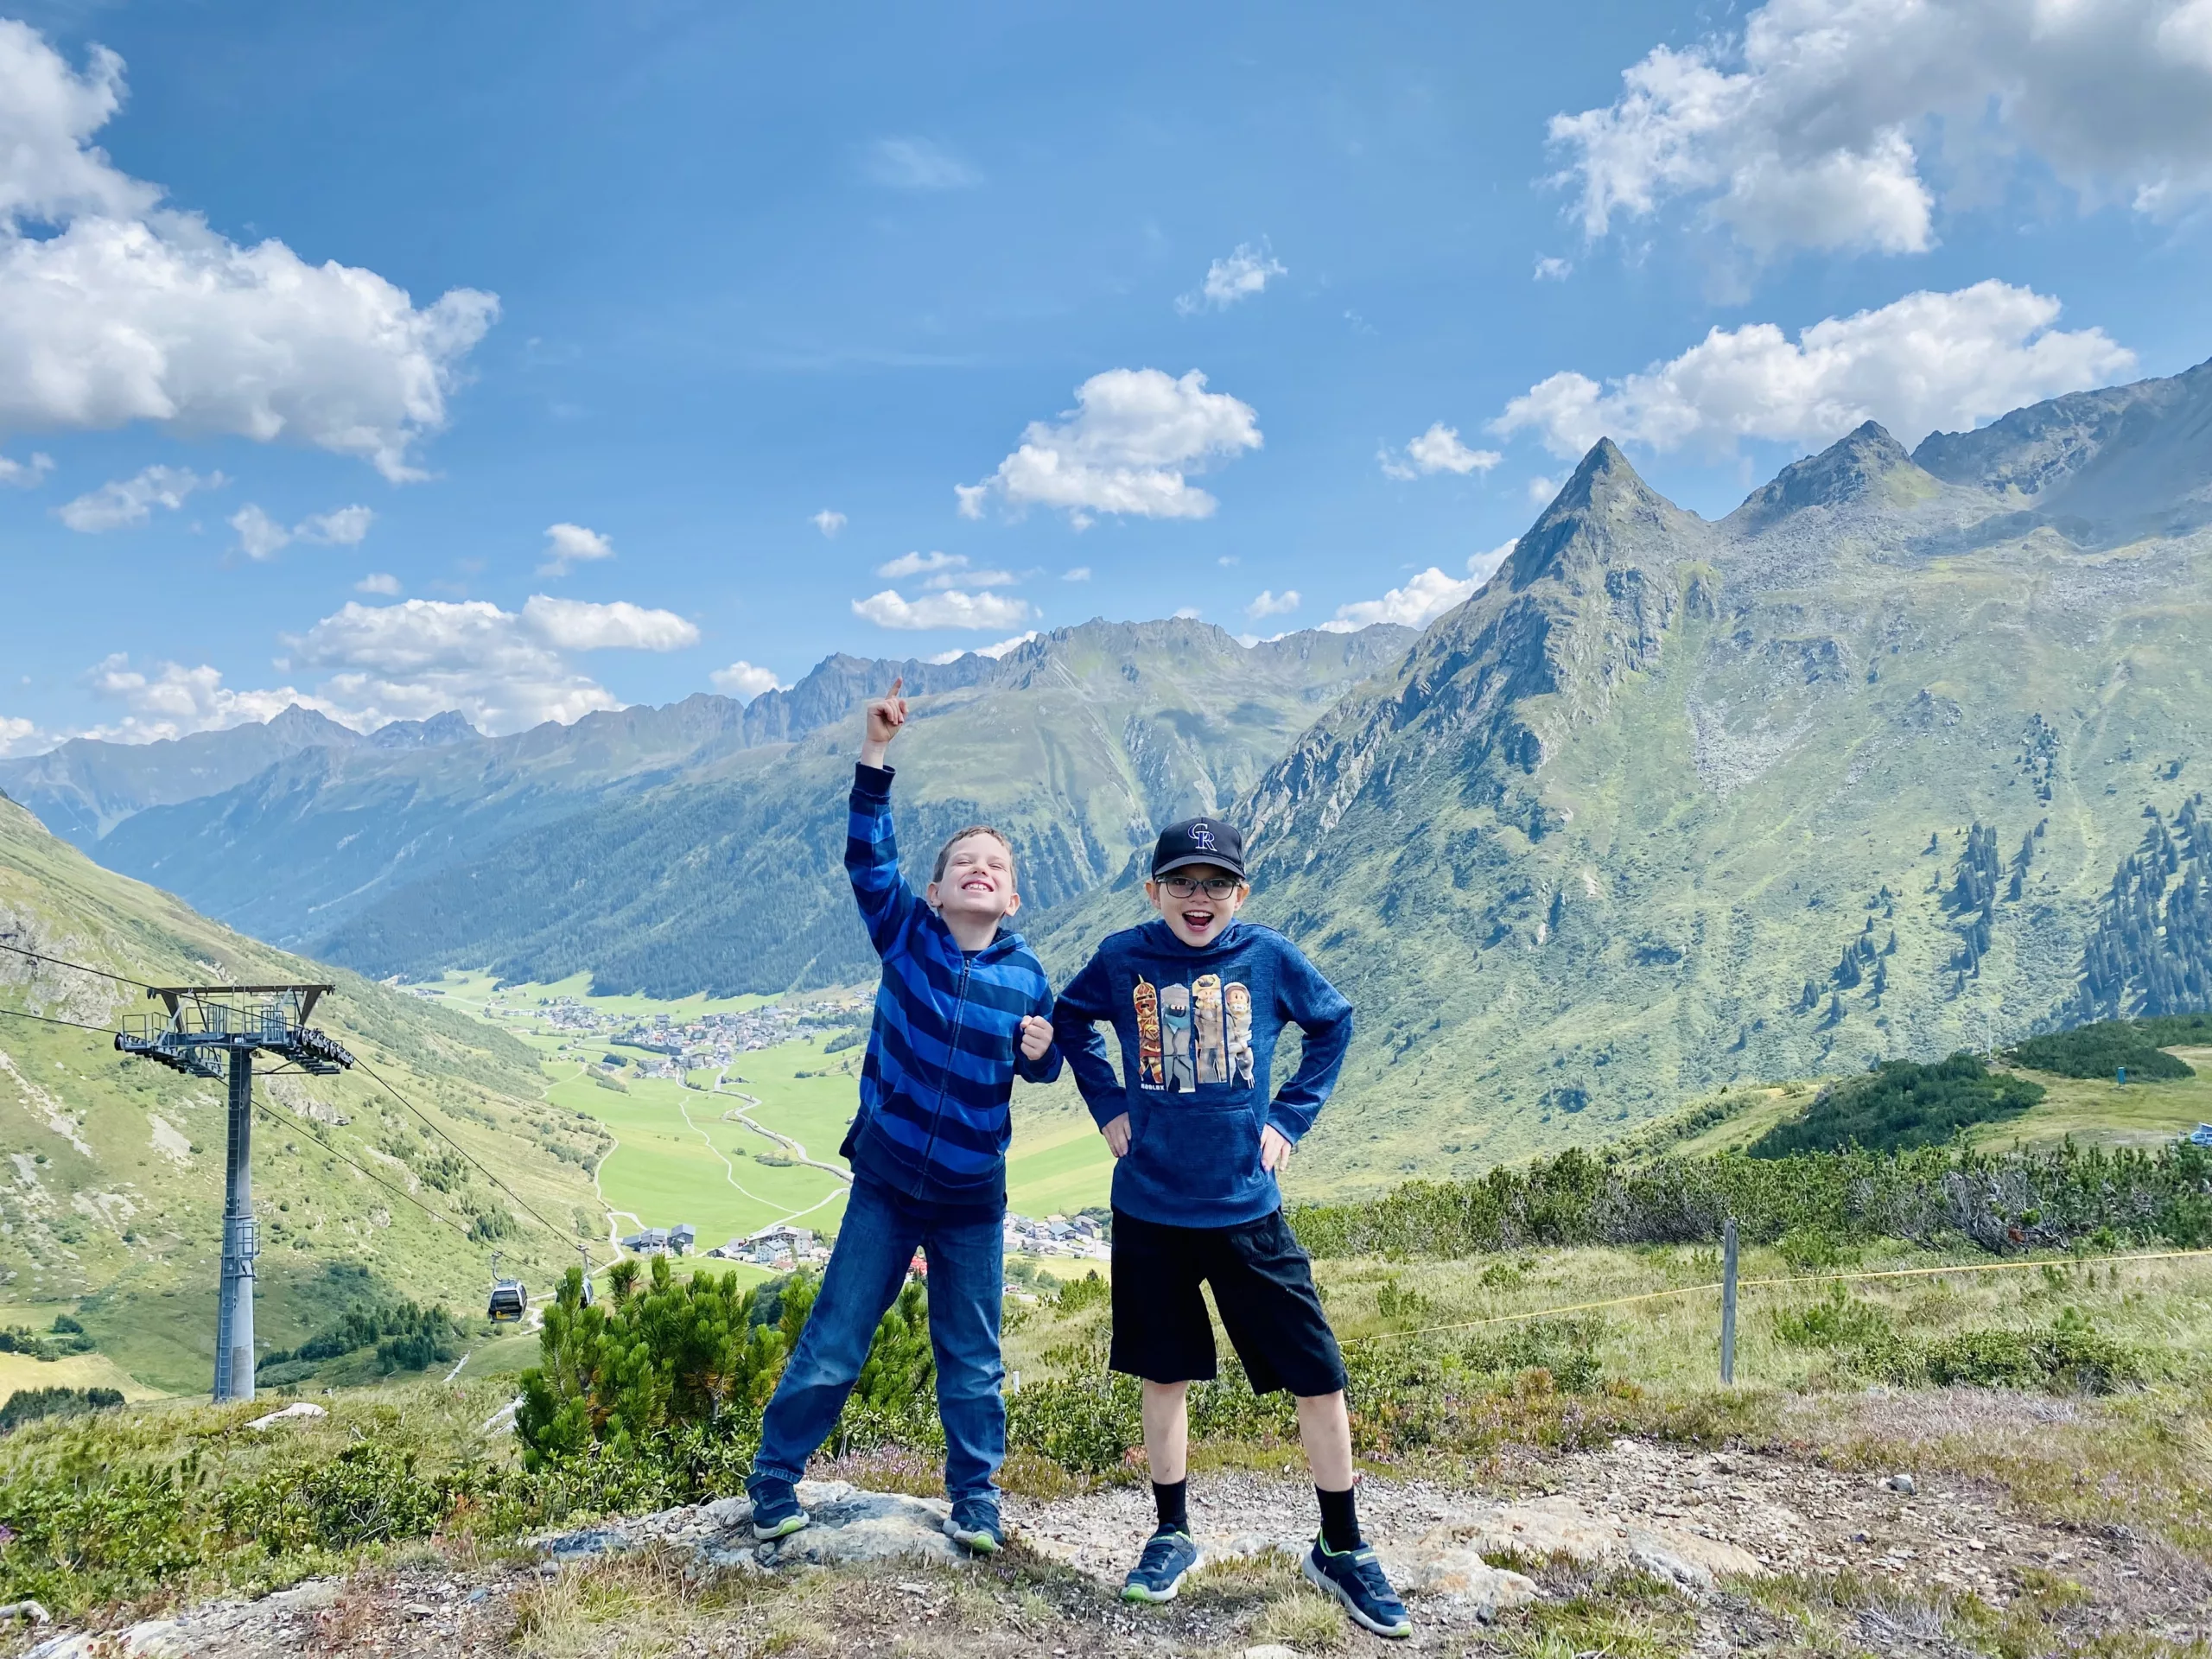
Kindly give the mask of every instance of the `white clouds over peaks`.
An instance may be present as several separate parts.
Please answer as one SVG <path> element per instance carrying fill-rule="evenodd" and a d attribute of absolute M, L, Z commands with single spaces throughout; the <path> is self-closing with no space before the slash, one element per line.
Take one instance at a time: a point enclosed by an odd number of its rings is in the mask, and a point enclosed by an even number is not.
<path fill-rule="evenodd" d="M 1262 292 L 1271 278 L 1288 275 L 1287 268 L 1275 259 L 1264 238 L 1258 247 L 1241 243 L 1229 257 L 1213 259 L 1198 289 L 1179 296 L 1174 303 L 1178 312 L 1187 315 L 1208 308 L 1221 309 Z"/>
<path fill-rule="evenodd" d="M 1469 448 L 1459 441 L 1458 429 L 1438 423 L 1405 445 L 1402 455 L 1386 448 L 1378 453 L 1378 461 L 1385 475 L 1402 480 L 1443 471 L 1462 475 L 1477 471 L 1487 472 L 1503 458 L 1497 451 Z"/>
<path fill-rule="evenodd" d="M 1245 608 L 1247 617 L 1255 620 L 1267 617 L 1287 614 L 1297 609 L 1301 602 L 1301 596 L 1296 589 L 1288 589 L 1279 595 L 1271 590 L 1264 590 L 1252 600 Z"/>
<path fill-rule="evenodd" d="M 1663 451 L 1688 446 L 1725 454 L 1743 437 L 1811 446 L 1826 443 L 1872 417 L 1909 447 L 1934 429 L 1961 429 L 2028 403 L 2120 378 L 2134 368 L 2134 356 L 2098 329 L 2055 330 L 2059 302 L 2024 289 L 1990 280 L 1953 293 L 1917 292 L 1879 308 L 1815 323 L 1793 343 L 1772 323 L 1713 330 L 1683 354 L 1604 386 L 1575 372 L 1556 373 L 1510 402 L 1492 429 L 1503 434 L 1530 428 L 1556 455 L 1577 456 L 1603 435 Z"/>
<path fill-rule="evenodd" d="M 718 689 L 745 702 L 769 691 L 786 689 L 772 671 L 741 659 L 722 669 L 714 671 L 709 676 L 710 682 Z"/>
<path fill-rule="evenodd" d="M 621 707 L 621 702 L 568 661 L 569 654 L 604 649 L 673 650 L 697 643 L 696 626 L 672 613 L 620 602 L 598 605 L 537 594 L 517 614 L 486 601 L 410 601 L 383 607 L 351 602 L 297 637 L 288 638 L 289 667 L 324 671 L 317 704 L 364 729 L 395 718 L 420 718 L 456 708 L 487 733 L 510 732 L 550 720 L 571 721 L 589 712 Z"/>
<path fill-rule="evenodd" d="M 240 692 L 223 686 L 221 672 L 207 664 L 188 668 L 174 662 L 160 662 L 149 671 L 131 668 L 128 657 L 118 652 L 98 664 L 88 677 L 91 687 L 99 696 L 121 702 L 127 712 L 119 721 L 101 725 L 80 734 L 124 742 L 146 742 L 269 720 L 295 702 L 336 716 L 340 711 L 316 698 L 287 687 Z"/>
<path fill-rule="evenodd" d="M 581 525 L 564 522 L 550 525 L 546 531 L 546 562 L 537 568 L 537 575 L 556 577 L 565 575 L 574 564 L 612 558 L 615 554 L 608 537 Z"/>
<path fill-rule="evenodd" d="M 923 630 L 938 628 L 994 629 L 1019 626 L 1033 618 L 1032 607 L 1017 597 L 989 591 L 972 592 L 949 590 L 928 593 L 911 601 L 893 589 L 887 589 L 851 603 L 854 613 L 883 628 L 899 630 Z"/>
<path fill-rule="evenodd" d="M 1077 406 L 1055 423 L 1033 422 L 1023 430 L 1018 448 L 1001 461 L 995 474 L 978 485 L 956 486 L 963 515 L 980 518 L 984 498 L 994 491 L 1015 512 L 1033 505 L 1066 510 L 1077 528 L 1087 526 L 1099 512 L 1164 518 L 1199 518 L 1212 515 L 1217 499 L 1189 482 L 1187 474 L 1262 445 L 1255 410 L 1233 397 L 1205 391 L 1205 376 L 1193 370 L 1178 378 L 1148 368 L 1109 370 L 1088 378 L 1077 391 Z"/>
<path fill-rule="evenodd" d="M 972 654 L 996 660 L 1039 637 L 1037 630 L 1031 630 L 989 645 L 958 648 L 935 655 L 926 659 L 933 664 L 943 665 L 957 661 L 963 655 Z"/>
<path fill-rule="evenodd" d="M 964 556 L 933 550 L 927 553 L 911 551 L 877 567 L 874 575 L 893 580 L 963 568 L 969 563 Z"/>
<path fill-rule="evenodd" d="M 144 523 L 156 505 L 173 512 L 181 506 L 185 499 L 198 489 L 219 487 L 228 481 L 219 472 L 203 477 L 188 469 L 158 465 L 148 467 L 130 480 L 111 481 L 55 509 L 63 524 L 75 531 L 96 533 Z"/>
<path fill-rule="evenodd" d="M 457 288 L 423 308 L 377 273 L 331 263 L 311 267 L 276 239 L 245 248 L 214 232 L 198 214 L 161 207 L 159 188 L 120 174 L 90 140 L 121 105 L 123 63 L 114 54 L 95 47 L 79 75 L 28 25 L 0 19 L 0 429 L 105 429 L 143 419 L 180 432 L 296 442 L 367 461 L 394 481 L 422 476 L 410 458 L 416 442 L 443 425 L 461 362 L 498 315 L 493 296 Z"/>
<path fill-rule="evenodd" d="M 2113 200 L 2164 218 L 2212 191 L 2212 3 L 2194 0 L 1771 0 L 1750 14 L 1742 37 L 1679 50 L 1660 46 L 1624 73 L 1624 92 L 1611 106 L 1553 118 L 1549 137 L 1567 163 L 1559 180 L 1576 190 L 1575 213 L 1588 236 L 1604 236 L 1619 217 L 1646 217 L 1675 197 L 1700 203 L 1704 217 L 1762 256 L 1791 246 L 1913 253 L 1933 245 L 1936 214 L 1949 180 L 2028 157 L 2038 161 L 2090 205 Z"/>
<path fill-rule="evenodd" d="M 1437 567 L 1430 567 L 1377 600 L 1354 602 L 1340 607 L 1333 619 L 1320 625 L 1323 631 L 1344 632 L 1383 623 L 1421 628 L 1468 600 L 1489 580 L 1512 550 L 1514 543 L 1509 543 L 1468 558 L 1465 579 L 1453 578 Z"/>

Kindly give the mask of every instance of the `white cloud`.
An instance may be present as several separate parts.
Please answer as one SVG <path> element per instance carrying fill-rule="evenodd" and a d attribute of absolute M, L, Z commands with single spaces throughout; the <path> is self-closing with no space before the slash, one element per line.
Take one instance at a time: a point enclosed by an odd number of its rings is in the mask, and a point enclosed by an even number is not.
<path fill-rule="evenodd" d="M 941 665 L 957 661 L 963 655 L 973 654 L 996 660 L 1039 637 L 1038 630 L 1031 630 L 990 645 L 955 649 L 932 656 L 925 660 L 934 664 Z"/>
<path fill-rule="evenodd" d="M 769 691 L 787 689 L 772 671 L 741 659 L 709 674 L 710 682 L 718 689 L 746 702 Z"/>
<path fill-rule="evenodd" d="M 27 462 L 20 462 L 4 455 L 0 455 L 0 486 L 14 487 L 33 487 L 41 483 L 55 466 L 51 456 L 42 453 L 34 453 Z"/>
<path fill-rule="evenodd" d="M 389 573 L 375 572 L 366 575 L 355 584 L 355 592 L 396 598 L 402 592 L 402 586 L 396 575 Z"/>
<path fill-rule="evenodd" d="M 309 266 L 276 239 L 242 247 L 212 230 L 199 214 L 160 207 L 159 188 L 124 175 L 91 141 L 122 103 L 122 60 L 94 47 L 80 75 L 27 24 L 0 19 L 0 429 L 106 429 L 143 419 L 185 435 L 215 434 L 295 442 L 366 460 L 392 480 L 421 477 L 410 455 L 421 439 L 443 427 L 463 359 L 498 315 L 493 296 L 457 288 L 424 308 L 374 271 L 329 263 Z"/>
<path fill-rule="evenodd" d="M 993 629 L 1017 626 L 1032 619 L 1032 608 L 1024 600 L 993 592 L 944 591 L 930 593 L 910 601 L 893 589 L 887 589 L 851 604 L 855 613 L 882 628 L 901 630 L 946 628 Z"/>
<path fill-rule="evenodd" d="M 1090 566 L 1077 566 L 1070 569 L 1064 573 L 1061 579 L 1065 582 L 1087 582 L 1092 579 L 1092 571 Z"/>
<path fill-rule="evenodd" d="M 1540 506 L 1547 505 L 1557 494 L 1563 481 L 1540 474 L 1530 476 L 1524 487 L 1527 499 L 1533 505 Z"/>
<path fill-rule="evenodd" d="M 2121 378 L 2134 368 L 2135 356 L 2097 328 L 2064 333 L 2053 328 L 2060 302 L 2025 289 L 1987 280 L 1955 293 L 1916 292 L 1880 308 L 1815 323 L 1792 343 L 1771 323 L 1712 330 L 1703 341 L 1675 358 L 1604 387 L 1573 371 L 1554 374 L 1510 402 L 1492 429 L 1503 434 L 1533 428 L 1554 454 L 1576 456 L 1605 435 L 1664 452 L 1690 444 L 1712 454 L 1728 454 L 1743 437 L 1811 446 L 1825 443 L 1871 417 L 1910 447 L 1934 429 L 1965 429 L 2025 404 Z"/>
<path fill-rule="evenodd" d="M 1172 613 L 1172 620 L 1202 620 L 1202 610 L 1197 606 L 1186 606 L 1179 608 Z"/>
<path fill-rule="evenodd" d="M 980 588 L 1013 585 L 1019 580 L 1014 573 L 1001 569 L 960 569 L 944 571 L 929 578 L 924 584 L 925 588 L 932 590 Z"/>
<path fill-rule="evenodd" d="M 1561 257 L 1547 256 L 1538 257 L 1534 264 L 1533 281 L 1564 281 L 1571 275 L 1573 268 L 1572 262 Z"/>
<path fill-rule="evenodd" d="M 1257 247 L 1241 243 L 1230 256 L 1212 260 L 1198 289 L 1179 297 L 1174 303 L 1178 312 L 1187 315 L 1209 307 L 1218 310 L 1262 292 L 1269 279 L 1288 275 L 1287 269 L 1274 258 L 1264 238 Z"/>
<path fill-rule="evenodd" d="M 810 517 L 810 520 L 825 538 L 834 538 L 848 522 L 847 516 L 842 512 L 830 509 L 823 509 Z"/>
<path fill-rule="evenodd" d="M 80 532 L 96 533 L 146 522 L 156 505 L 173 512 L 181 506 L 185 499 L 197 490 L 219 487 L 228 481 L 219 472 L 203 477 L 188 469 L 155 465 L 128 480 L 111 481 L 61 505 L 55 512 L 66 526 Z M 0 26 L 0 40 L 4 40 L 4 26 Z"/>
<path fill-rule="evenodd" d="M 879 139 L 866 148 L 862 168 L 873 181 L 889 188 L 920 191 L 938 191 L 973 188 L 982 181 L 979 173 L 944 147 L 923 137 L 900 137 Z"/>
<path fill-rule="evenodd" d="M 227 520 L 238 537 L 239 550 L 254 561 L 265 561 L 296 540 L 329 545 L 357 546 L 365 539 L 376 515 L 365 505 L 353 505 L 308 517 L 288 531 L 256 504 L 248 503 Z"/>
<path fill-rule="evenodd" d="M 593 711 L 620 708 L 621 701 L 568 660 L 572 654 L 603 649 L 673 650 L 697 643 L 697 628 L 679 615 L 624 602 L 599 605 L 534 594 L 518 614 L 486 601 L 407 601 L 386 607 L 350 602 L 299 636 L 287 638 L 290 667 L 324 671 L 314 705 L 365 730 L 396 718 L 417 718 L 457 709 L 486 733 L 509 733 L 550 720 L 569 722 Z"/>
<path fill-rule="evenodd" d="M 604 560 L 615 556 L 610 540 L 600 533 L 573 523 L 561 522 L 549 526 L 546 531 L 546 562 L 537 568 L 537 575 L 556 577 L 566 575 L 573 564 Z"/>
<path fill-rule="evenodd" d="M 33 721 L 19 717 L 0 716 L 0 759 L 12 758 L 17 755 L 39 753 L 51 747 L 56 740 L 47 737 Z"/>
<path fill-rule="evenodd" d="M 878 576 L 894 580 L 916 575 L 964 568 L 969 563 L 966 556 L 934 550 L 927 553 L 910 551 L 877 567 L 874 573 Z"/>
<path fill-rule="evenodd" d="M 1486 472 L 1502 461 L 1502 454 L 1493 450 L 1469 448 L 1460 442 L 1458 429 L 1437 423 L 1406 444 L 1402 456 L 1387 448 L 1378 452 L 1378 461 L 1386 476 L 1402 480 L 1443 471 L 1463 475 L 1477 471 Z"/>
<path fill-rule="evenodd" d="M 1108 370 L 1092 377 L 1077 389 L 1077 408 L 1064 412 L 1058 423 L 1033 422 L 1023 430 L 1019 446 L 982 484 L 956 486 L 963 516 L 980 517 L 985 493 L 995 490 L 1012 510 L 1035 505 L 1065 509 L 1078 529 L 1099 512 L 1168 518 L 1203 518 L 1215 512 L 1215 498 L 1188 482 L 1187 474 L 1262 445 L 1255 410 L 1230 395 L 1206 391 L 1205 375 L 1194 370 L 1178 378 L 1149 368 Z"/>
<path fill-rule="evenodd" d="M 1575 213 L 1589 237 L 1605 236 L 1618 219 L 1648 217 L 1672 198 L 1698 203 L 1702 217 L 1763 257 L 1791 246 L 1914 253 L 1933 245 L 1939 207 L 1993 199 L 1993 173 L 2038 162 L 2088 206 L 2120 200 L 2149 215 L 2170 219 L 2212 190 L 2212 3 L 2196 0 L 1771 0 L 1750 13 L 1742 35 L 1679 50 L 1659 46 L 1624 73 L 1624 93 L 1609 106 L 1553 118 L 1549 137 L 1567 163 L 1559 180 L 1576 190 Z"/>
<path fill-rule="evenodd" d="M 295 702 L 336 716 L 340 712 L 321 700 L 289 687 L 240 691 L 223 686 L 221 671 L 205 664 L 191 668 L 167 660 L 145 670 L 133 668 L 128 657 L 119 652 L 103 660 L 90 672 L 89 684 L 97 696 L 123 703 L 126 712 L 121 719 L 70 734 L 129 743 L 152 741 L 269 720 Z"/>
<path fill-rule="evenodd" d="M 1266 617 L 1286 614 L 1297 609 L 1301 602 L 1300 595 L 1296 589 L 1289 589 L 1280 594 L 1264 589 L 1245 607 L 1245 615 L 1255 620 Z"/>
<path fill-rule="evenodd" d="M 1389 590 L 1381 599 L 1350 603 L 1339 607 L 1334 618 L 1320 625 L 1322 631 L 1346 632 L 1386 622 L 1423 629 L 1440 616 L 1465 602 L 1488 581 L 1511 552 L 1514 543 L 1510 542 L 1468 558 L 1465 579 L 1454 579 L 1435 566 L 1416 574 L 1403 587 Z"/>
<path fill-rule="evenodd" d="M 229 518 L 229 524 L 238 537 L 239 548 L 251 560 L 260 561 L 269 559 L 292 540 L 291 533 L 275 521 L 258 505 L 248 503 Z"/>
<path fill-rule="evenodd" d="M 699 630 L 689 620 L 668 610 L 643 607 L 626 601 L 597 603 L 534 594 L 524 604 L 521 616 L 524 628 L 557 650 L 577 652 L 608 649 L 629 649 L 663 652 L 690 646 L 699 642 Z"/>
<path fill-rule="evenodd" d="M 294 527 L 294 535 L 301 540 L 329 545 L 356 547 L 364 541 L 377 515 L 365 505 L 353 505 L 309 517 Z"/>

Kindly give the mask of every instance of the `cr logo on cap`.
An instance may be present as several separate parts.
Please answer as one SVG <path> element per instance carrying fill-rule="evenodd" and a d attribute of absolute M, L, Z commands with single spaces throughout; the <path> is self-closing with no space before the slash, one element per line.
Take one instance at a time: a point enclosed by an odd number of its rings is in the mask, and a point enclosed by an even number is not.
<path fill-rule="evenodd" d="M 1203 821 L 1196 821 L 1190 827 L 1189 835 L 1192 844 L 1201 850 L 1214 850 L 1216 844 L 1212 832 L 1209 825 Z"/>

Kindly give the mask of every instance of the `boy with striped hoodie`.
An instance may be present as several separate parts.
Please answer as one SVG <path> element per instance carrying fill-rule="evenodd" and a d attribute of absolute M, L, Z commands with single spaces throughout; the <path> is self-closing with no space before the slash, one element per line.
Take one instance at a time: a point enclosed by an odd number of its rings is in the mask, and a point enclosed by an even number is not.
<path fill-rule="evenodd" d="M 1004 1543 L 995 1477 L 1006 1449 L 1000 1348 L 1006 1154 L 1012 1079 L 1052 1082 L 1062 1062 L 1052 1042 L 1052 992 L 1040 963 L 1006 923 L 1020 907 L 1012 847 L 1000 831 L 981 824 L 959 830 L 939 851 L 927 890 L 918 897 L 900 874 L 891 817 L 887 749 L 907 719 L 901 680 L 871 703 L 852 793 L 845 861 L 864 924 L 883 965 L 861 1082 L 861 1107 L 842 1149 L 855 1178 L 831 1259 L 804 1332 L 764 1415 L 761 1440 L 748 1483 L 754 1535 L 766 1541 L 809 1524 L 794 1490 L 808 1460 L 832 1429 L 918 1247 L 926 1251 L 938 1400 L 947 1445 L 948 1534 L 971 1551 L 988 1554 Z"/>

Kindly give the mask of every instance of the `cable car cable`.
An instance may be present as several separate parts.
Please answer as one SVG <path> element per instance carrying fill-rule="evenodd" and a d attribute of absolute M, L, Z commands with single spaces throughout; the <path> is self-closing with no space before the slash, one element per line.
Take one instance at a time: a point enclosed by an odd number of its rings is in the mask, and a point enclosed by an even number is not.
<path fill-rule="evenodd" d="M 95 1032 L 111 1037 L 113 1033 L 111 1027 L 41 1015 L 21 1010 L 0 1008 L 0 1015 L 23 1019 L 60 1027 L 65 1027 Z"/>
<path fill-rule="evenodd" d="M 365 1060 L 357 1058 L 355 1065 L 454 1148 L 455 1152 L 550 1232 L 564 1238 L 572 1236 L 556 1226 L 524 1200 L 433 1119 L 404 1096 Z"/>
<path fill-rule="evenodd" d="M 321 1137 L 300 1127 L 296 1121 L 279 1114 L 273 1109 L 256 1101 L 254 1109 L 280 1126 L 297 1132 L 315 1144 L 371 1180 L 412 1205 L 435 1220 L 453 1228 L 466 1238 L 469 1236 L 468 1230 L 452 1218 L 432 1209 L 413 1195 L 348 1158 L 343 1152 Z"/>
<path fill-rule="evenodd" d="M 86 973 L 143 989 L 154 988 L 145 982 L 118 975 L 85 964 L 68 961 L 18 946 L 0 943 L 0 949 L 36 960 Z"/>

